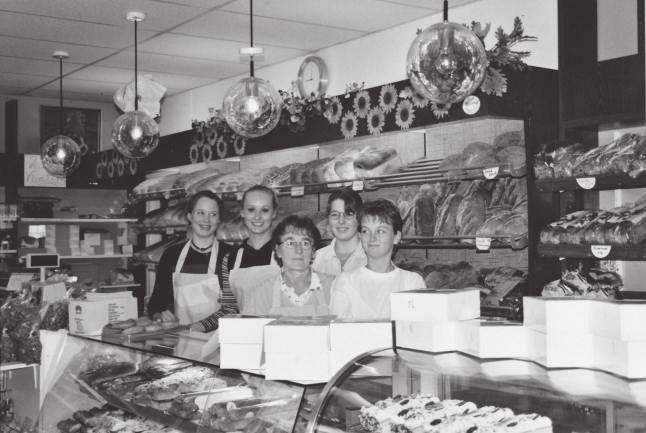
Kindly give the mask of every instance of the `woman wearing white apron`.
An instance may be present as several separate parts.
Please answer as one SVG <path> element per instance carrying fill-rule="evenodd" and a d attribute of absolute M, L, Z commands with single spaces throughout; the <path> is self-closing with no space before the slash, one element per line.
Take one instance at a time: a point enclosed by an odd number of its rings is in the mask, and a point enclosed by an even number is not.
<path fill-rule="evenodd" d="M 241 313 L 251 315 L 302 316 L 319 316 L 329 314 L 330 288 L 334 278 L 330 275 L 314 273 L 311 268 L 311 263 L 316 246 L 320 244 L 320 234 L 314 223 L 308 218 L 296 215 L 292 215 L 285 218 L 275 229 L 272 238 L 274 243 L 275 257 L 281 267 L 279 273 L 260 281 L 254 286 L 245 286 L 241 292 L 238 301 Z"/>
<path fill-rule="evenodd" d="M 367 265 L 367 258 L 358 235 L 358 223 L 356 215 L 362 203 L 361 195 L 347 187 L 333 192 L 329 196 L 327 206 L 327 212 L 329 228 L 334 237 L 331 243 L 317 251 L 312 267 L 317 272 L 337 276 L 344 271 L 348 272 Z"/>
<path fill-rule="evenodd" d="M 187 209 L 187 218 L 190 224 L 190 238 L 186 243 L 171 246 L 163 253 L 159 263 L 154 288 L 148 306 L 148 312 L 153 318 L 165 320 L 179 320 L 180 325 L 189 325 L 192 329 L 204 332 L 217 328 L 217 320 L 203 320 L 216 311 L 219 318 L 224 315 L 238 312 L 235 300 L 228 287 L 228 272 L 231 267 L 233 248 L 225 244 L 218 243 L 214 236 L 220 220 L 222 203 L 218 196 L 209 191 L 200 191 L 190 199 Z"/>
<path fill-rule="evenodd" d="M 256 285 L 258 281 L 278 274 L 279 268 L 273 257 L 272 224 L 277 214 L 278 203 L 274 190 L 262 185 L 255 185 L 248 189 L 243 196 L 240 214 L 249 236 L 240 247 L 235 256 L 235 262 L 230 277 L 231 288 L 234 294 L 241 291 L 243 287 Z"/>

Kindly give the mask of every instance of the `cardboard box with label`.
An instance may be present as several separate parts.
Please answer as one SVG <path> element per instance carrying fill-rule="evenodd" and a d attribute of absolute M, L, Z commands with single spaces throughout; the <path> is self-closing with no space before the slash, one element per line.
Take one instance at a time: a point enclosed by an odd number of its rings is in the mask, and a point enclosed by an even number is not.
<path fill-rule="evenodd" d="M 398 320 L 428 322 L 444 322 L 474 319 L 480 317 L 480 290 L 475 288 L 469 288 L 458 290 L 414 290 L 391 293 L 391 320 Z"/>
<path fill-rule="evenodd" d="M 137 301 L 131 292 L 121 292 L 101 294 L 95 293 L 88 293 L 86 300 L 71 300 L 69 306 L 69 329 L 71 333 L 83 335 L 97 335 L 101 333 L 104 326 L 110 323 L 117 321 L 137 318 Z"/>

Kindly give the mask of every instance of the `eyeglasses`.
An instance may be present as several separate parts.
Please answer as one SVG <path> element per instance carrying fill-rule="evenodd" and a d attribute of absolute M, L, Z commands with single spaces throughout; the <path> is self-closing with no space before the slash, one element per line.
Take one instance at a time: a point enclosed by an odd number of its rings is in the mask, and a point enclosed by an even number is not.
<path fill-rule="evenodd" d="M 217 219 L 218 215 L 218 212 L 216 211 L 207 212 L 203 210 L 197 210 L 192 212 L 192 214 L 196 217 L 200 219 L 204 219 L 208 217 L 210 219 Z"/>
<path fill-rule="evenodd" d="M 305 250 L 311 249 L 313 247 L 313 243 L 312 241 L 308 239 L 304 239 L 300 241 L 291 240 L 291 239 L 279 243 L 279 245 L 283 245 L 287 248 L 291 249 L 295 249 L 297 245 L 299 245 Z"/>
<path fill-rule="evenodd" d="M 337 220 L 341 219 L 342 215 L 345 219 L 349 220 L 355 218 L 356 214 L 353 212 L 344 213 L 338 212 L 334 211 L 336 212 L 332 212 L 329 214 L 329 218 L 333 220 Z"/>

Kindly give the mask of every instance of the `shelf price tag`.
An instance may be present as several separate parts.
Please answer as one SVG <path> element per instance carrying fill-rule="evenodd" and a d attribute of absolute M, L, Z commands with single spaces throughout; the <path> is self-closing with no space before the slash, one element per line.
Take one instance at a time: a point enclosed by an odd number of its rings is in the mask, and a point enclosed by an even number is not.
<path fill-rule="evenodd" d="M 166 234 L 168 235 L 172 235 L 174 232 L 174 228 L 170 227 L 167 227 L 166 230 Z"/>
<path fill-rule="evenodd" d="M 356 180 L 352 182 L 352 190 L 355 191 L 363 191 L 364 187 L 364 181 L 362 180 Z"/>
<path fill-rule="evenodd" d="M 499 172 L 499 168 L 497 165 L 496 167 L 492 167 L 484 168 L 483 170 L 483 174 L 486 179 L 492 179 L 496 178 Z"/>
<path fill-rule="evenodd" d="M 596 178 L 594 177 L 584 177 L 580 178 L 576 178 L 576 183 L 583 189 L 584 189 L 588 190 L 593 188 L 596 184 Z"/>
<path fill-rule="evenodd" d="M 344 185 L 340 182 L 336 182 L 338 183 L 331 183 L 327 184 L 327 188 L 329 189 L 333 189 L 342 187 Z"/>
<path fill-rule="evenodd" d="M 302 185 L 300 186 L 295 186 L 291 187 L 290 193 L 291 197 L 299 197 L 304 195 L 304 186 Z"/>
<path fill-rule="evenodd" d="M 605 258 L 610 254 L 612 246 L 610 245 L 591 245 L 590 248 L 592 255 L 597 258 Z"/>
<path fill-rule="evenodd" d="M 475 239 L 476 249 L 479 251 L 488 251 L 490 248 L 492 239 L 488 237 L 476 237 Z"/>
<path fill-rule="evenodd" d="M 244 196 L 244 192 L 240 191 L 238 192 L 236 192 L 236 200 L 240 201 L 242 200 Z"/>

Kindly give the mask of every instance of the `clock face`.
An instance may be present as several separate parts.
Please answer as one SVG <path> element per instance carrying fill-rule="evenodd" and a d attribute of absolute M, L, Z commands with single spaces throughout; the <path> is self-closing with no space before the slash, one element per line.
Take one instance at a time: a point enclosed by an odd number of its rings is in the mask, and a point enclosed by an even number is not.
<path fill-rule="evenodd" d="M 325 63 L 321 58 L 314 56 L 310 56 L 305 59 L 301 65 L 298 74 L 298 89 L 302 97 L 308 97 L 313 94 L 318 96 L 324 93 L 327 88 L 328 79 L 327 78 L 327 69 Z"/>

